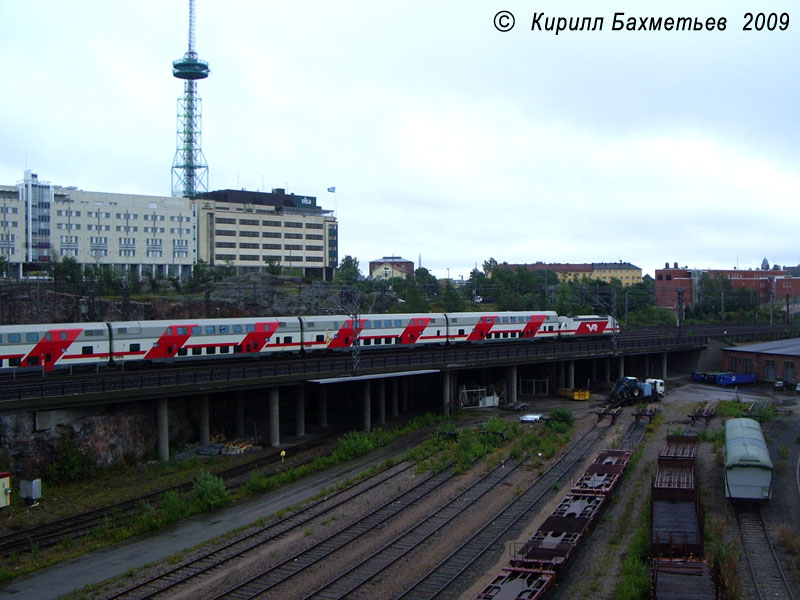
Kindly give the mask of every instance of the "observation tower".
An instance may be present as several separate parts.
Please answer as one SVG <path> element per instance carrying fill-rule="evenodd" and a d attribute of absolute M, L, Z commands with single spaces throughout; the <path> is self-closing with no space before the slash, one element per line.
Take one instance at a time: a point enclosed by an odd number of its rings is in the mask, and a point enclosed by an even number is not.
<path fill-rule="evenodd" d="M 208 192 L 208 167 L 201 146 L 201 100 L 197 93 L 197 81 L 208 77 L 210 71 L 207 62 L 199 59 L 195 51 L 194 28 L 195 19 L 194 10 L 194 0 L 189 0 L 189 21 L 188 50 L 181 59 L 173 61 L 173 76 L 184 80 L 184 93 L 178 100 L 177 131 L 177 146 L 172 168 L 172 196 L 194 197 L 199 192 Z"/>

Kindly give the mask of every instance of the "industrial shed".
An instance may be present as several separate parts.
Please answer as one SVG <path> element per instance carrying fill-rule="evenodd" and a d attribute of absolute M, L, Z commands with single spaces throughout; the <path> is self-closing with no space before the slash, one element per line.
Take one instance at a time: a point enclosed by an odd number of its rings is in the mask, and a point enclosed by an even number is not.
<path fill-rule="evenodd" d="M 771 498 L 773 467 L 761 428 L 756 420 L 745 418 L 726 420 L 725 427 L 725 496 L 734 500 L 766 500 Z"/>
<path fill-rule="evenodd" d="M 755 373 L 757 380 L 771 382 L 781 380 L 793 385 L 800 379 L 800 337 L 782 340 L 731 347 L 722 350 L 723 370 L 734 372 Z"/>

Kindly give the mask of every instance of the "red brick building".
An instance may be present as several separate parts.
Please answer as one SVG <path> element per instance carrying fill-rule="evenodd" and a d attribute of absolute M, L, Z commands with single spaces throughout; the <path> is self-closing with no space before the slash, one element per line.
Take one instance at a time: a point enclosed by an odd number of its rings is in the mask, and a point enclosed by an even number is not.
<path fill-rule="evenodd" d="M 792 300 L 800 295 L 800 277 L 790 277 L 786 270 L 742 270 L 736 269 L 722 270 L 678 268 L 677 263 L 671 268 L 665 263 L 665 268 L 655 270 L 655 298 L 656 306 L 677 309 L 678 303 L 678 290 L 683 289 L 683 307 L 693 306 L 697 302 L 700 290 L 699 282 L 704 275 L 714 278 L 724 276 L 731 282 L 733 289 L 745 288 L 756 292 L 758 303 L 766 303 L 770 301 L 773 293 L 776 304 L 784 302 L 787 296 Z"/>
<path fill-rule="evenodd" d="M 723 370 L 734 372 L 742 372 L 755 373 L 757 380 L 770 382 L 781 380 L 794 385 L 800 377 L 800 338 L 789 339 L 727 348 L 722 350 Z"/>

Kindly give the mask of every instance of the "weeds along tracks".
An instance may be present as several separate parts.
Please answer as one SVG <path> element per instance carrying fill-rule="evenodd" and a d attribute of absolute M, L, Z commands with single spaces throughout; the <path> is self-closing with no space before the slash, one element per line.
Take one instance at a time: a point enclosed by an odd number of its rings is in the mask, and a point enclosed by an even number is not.
<path fill-rule="evenodd" d="M 370 493 L 379 486 L 389 484 L 393 480 L 406 475 L 415 464 L 406 462 L 388 467 L 377 472 L 368 478 L 320 498 L 290 514 L 168 570 L 131 586 L 108 598 L 113 600 L 154 598 L 188 581 L 204 575 L 249 552 L 257 551 L 266 544 L 292 531 L 297 530 L 316 518 L 333 512 L 357 497 Z"/>
<path fill-rule="evenodd" d="M 126 518 L 132 516 L 141 504 L 148 503 L 157 506 L 163 498 L 165 492 L 174 491 L 180 494 L 185 494 L 192 490 L 192 481 L 163 489 L 109 506 L 103 507 L 5 535 L 0 538 L 0 556 L 7 556 L 12 553 L 22 554 L 55 546 L 65 539 L 73 540 L 90 534 L 108 523 L 112 525 L 120 523 Z M 227 469 L 216 474 L 225 480 L 229 489 L 235 488 L 242 484 L 243 476 L 250 472 L 279 462 L 280 454 L 274 453 Z M 295 450 L 303 450 L 311 448 L 320 442 L 310 442 L 295 447 Z M 296 467 L 312 459 L 292 465 Z"/>
<path fill-rule="evenodd" d="M 512 528 L 521 522 L 525 523 L 542 510 L 556 490 L 568 482 L 582 462 L 594 452 L 605 432 L 595 427 L 589 430 L 580 438 L 502 511 L 490 517 L 485 524 L 441 562 L 423 576 L 411 587 L 402 593 L 396 598 L 429 600 L 440 595 L 457 582 L 461 575 L 479 559 L 485 556 L 494 548 L 501 548 L 501 544 L 508 538 Z"/>
<path fill-rule="evenodd" d="M 794 594 L 781 566 L 765 527 L 759 510 L 748 510 L 739 507 L 736 512 L 740 537 L 746 560 L 748 564 L 757 595 L 760 600 L 772 599 L 779 600 L 795 600 Z"/>
<path fill-rule="evenodd" d="M 323 540 L 307 551 L 303 551 L 217 597 L 218 598 L 234 598 L 238 600 L 255 597 L 268 591 L 277 593 L 274 588 L 312 567 L 325 564 L 325 560 L 335 552 L 367 535 L 375 529 L 386 525 L 401 512 L 425 501 L 456 476 L 452 470 L 448 468 L 430 477 L 410 490 L 381 506 L 358 521 Z M 434 523 L 440 527 L 452 520 L 455 515 L 454 507 L 460 504 L 462 510 L 468 507 L 479 497 L 492 489 L 498 482 L 506 477 L 519 466 L 519 462 L 507 461 L 499 464 L 470 485 L 467 489 L 460 491 L 457 497 L 450 499 L 445 506 L 425 521 L 429 523 L 428 537 L 437 529 Z"/>

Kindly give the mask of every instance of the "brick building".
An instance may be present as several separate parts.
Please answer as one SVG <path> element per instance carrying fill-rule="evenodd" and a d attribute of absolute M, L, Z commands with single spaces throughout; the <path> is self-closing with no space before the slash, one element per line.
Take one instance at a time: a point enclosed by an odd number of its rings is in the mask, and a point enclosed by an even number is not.
<path fill-rule="evenodd" d="M 369 262 L 369 278 L 376 280 L 386 280 L 399 277 L 404 279 L 414 274 L 414 262 L 397 256 L 387 256 Z"/>
<path fill-rule="evenodd" d="M 800 277 L 792 277 L 784 270 L 743 270 L 735 269 L 723 270 L 679 268 L 676 262 L 671 269 L 667 263 L 664 268 L 655 270 L 655 298 L 656 306 L 673 309 L 678 309 L 678 290 L 683 290 L 683 306 L 688 307 L 698 303 L 702 288 L 700 282 L 704 275 L 714 278 L 724 276 L 730 281 L 734 290 L 743 288 L 754 291 L 758 303 L 768 303 L 773 297 L 776 303 L 784 302 L 787 296 L 792 300 L 800 295 Z"/>
<path fill-rule="evenodd" d="M 794 386 L 800 376 L 800 338 L 752 344 L 722 349 L 723 370 L 735 372 L 742 372 L 755 373 L 757 380 L 771 382 L 782 380 Z"/>

